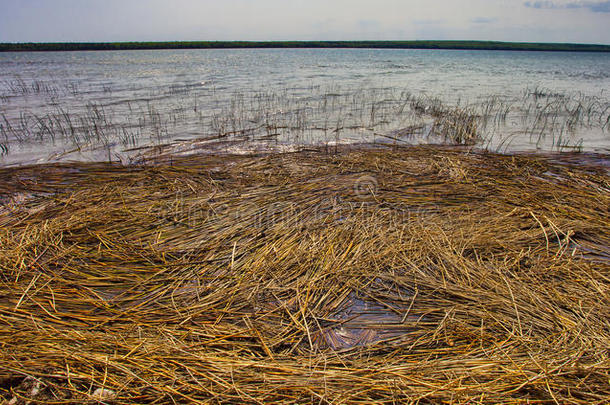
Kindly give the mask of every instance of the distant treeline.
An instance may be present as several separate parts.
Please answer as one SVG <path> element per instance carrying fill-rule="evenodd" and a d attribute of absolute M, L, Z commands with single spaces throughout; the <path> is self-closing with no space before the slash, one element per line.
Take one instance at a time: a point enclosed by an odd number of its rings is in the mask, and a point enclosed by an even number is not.
<path fill-rule="evenodd" d="M 451 49 L 474 50 L 510 50 L 533 51 L 567 51 L 590 52 L 610 52 L 610 45 L 575 44 L 563 43 L 539 43 L 480 41 L 286 41 L 260 42 L 238 41 L 197 41 L 195 42 L 126 42 L 104 43 L 0 43 L 0 52 L 21 51 L 74 51 L 97 50 L 143 50 L 166 49 L 215 49 L 248 48 L 337 48 L 408 49 Z"/>

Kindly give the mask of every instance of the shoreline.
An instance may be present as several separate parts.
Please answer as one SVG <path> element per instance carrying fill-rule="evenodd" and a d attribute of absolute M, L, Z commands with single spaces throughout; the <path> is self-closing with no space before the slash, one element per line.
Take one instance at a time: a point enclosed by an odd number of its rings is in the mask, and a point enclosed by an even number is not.
<path fill-rule="evenodd" d="M 206 157 L 216 158 L 222 156 L 230 158 L 238 157 L 261 158 L 275 155 L 306 154 L 334 155 L 355 152 L 391 151 L 395 150 L 426 149 L 460 153 L 472 153 L 478 155 L 500 156 L 531 157 L 559 164 L 569 164 L 582 167 L 596 167 L 610 169 L 610 150 L 603 149 L 595 151 L 566 150 L 558 151 L 540 151 L 530 150 L 492 151 L 480 145 L 470 145 L 435 143 L 426 143 L 412 144 L 401 142 L 349 142 L 322 144 L 310 144 L 302 145 L 262 143 L 239 139 L 225 140 L 214 137 L 205 137 L 185 140 L 177 140 L 159 145 L 148 145 L 125 150 L 124 152 L 139 152 L 136 154 L 109 161 L 105 159 L 94 160 L 82 159 L 64 159 L 62 155 L 52 156 L 46 161 L 33 162 L 29 161 L 0 164 L 0 170 L 23 169 L 39 167 L 57 167 L 106 165 L 126 168 L 133 167 L 143 167 L 187 163 L 190 158 L 199 161 Z"/>
<path fill-rule="evenodd" d="M 156 50 L 179 49 L 336 49 L 419 49 L 444 50 L 488 50 L 511 51 L 577 52 L 590 52 L 605 53 L 610 52 L 610 45 L 602 44 L 550 43 L 483 41 L 453 41 L 449 40 L 435 41 L 417 40 L 419 41 L 189 41 L 155 42 L 61 42 L 39 43 L 0 43 L 0 52 L 37 52 L 60 51 L 101 51 L 124 50 Z"/>

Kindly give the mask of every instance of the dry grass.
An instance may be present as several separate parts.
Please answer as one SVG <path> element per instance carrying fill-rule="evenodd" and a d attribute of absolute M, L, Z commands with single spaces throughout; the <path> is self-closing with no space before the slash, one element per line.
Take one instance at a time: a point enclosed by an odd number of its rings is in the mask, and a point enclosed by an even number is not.
<path fill-rule="evenodd" d="M 198 156 L 145 167 L 125 167 L 107 164 L 65 164 L 0 170 L 0 268 L 0 394 L 7 402 L 80 403 L 353 403 L 606 403 L 610 397 L 610 270 L 609 177 L 605 169 L 559 163 L 542 156 L 507 156 L 425 147 L 399 149 L 354 149 L 331 155 L 313 151 L 263 156 Z"/>

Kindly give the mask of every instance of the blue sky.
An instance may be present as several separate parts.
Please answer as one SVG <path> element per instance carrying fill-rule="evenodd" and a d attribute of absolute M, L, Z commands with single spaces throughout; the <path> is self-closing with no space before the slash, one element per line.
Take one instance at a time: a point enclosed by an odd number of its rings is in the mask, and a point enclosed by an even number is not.
<path fill-rule="evenodd" d="M 474 39 L 481 40 L 610 43 L 610 1 L 548 0 L 537 1 L 505 0 L 195 0 L 0 0 L 0 42 L 59 41 L 145 41 L 168 40 L 279 40 Z"/>

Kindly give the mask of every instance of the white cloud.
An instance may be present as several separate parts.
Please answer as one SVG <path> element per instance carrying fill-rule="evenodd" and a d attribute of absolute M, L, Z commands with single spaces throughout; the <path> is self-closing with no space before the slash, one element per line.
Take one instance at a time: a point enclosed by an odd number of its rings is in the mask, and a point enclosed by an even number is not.
<path fill-rule="evenodd" d="M 606 13 L 610 13 L 610 1 L 560 1 L 540 0 L 538 1 L 527 1 L 523 4 L 527 7 L 539 9 L 587 9 L 593 12 Z"/>

